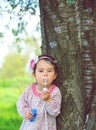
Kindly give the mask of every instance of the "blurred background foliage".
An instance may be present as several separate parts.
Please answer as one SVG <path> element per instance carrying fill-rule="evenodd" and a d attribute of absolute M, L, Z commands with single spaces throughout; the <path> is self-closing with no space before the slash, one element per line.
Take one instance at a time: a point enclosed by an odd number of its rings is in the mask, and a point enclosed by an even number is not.
<path fill-rule="evenodd" d="M 0 44 L 5 44 L 3 40 L 4 40 L 6 32 L 7 32 L 7 34 L 11 32 L 12 33 L 7 41 L 8 44 L 12 35 L 13 35 L 13 37 L 12 41 L 8 46 L 9 51 L 8 52 L 4 58 L 1 66 L 0 67 L 0 130 L 19 130 L 22 120 L 22 119 L 17 112 L 16 107 L 16 103 L 19 97 L 22 92 L 28 85 L 34 81 L 34 80 L 25 70 L 26 63 L 27 63 L 30 56 L 30 55 L 33 57 L 42 53 L 40 48 L 41 44 L 41 40 L 40 37 L 34 37 L 32 31 L 28 33 L 28 29 L 26 27 L 32 19 L 31 19 L 33 15 L 36 15 L 36 9 L 38 6 L 38 2 L 36 1 L 31 1 L 29 0 L 29 2 L 28 4 L 28 0 L 23 1 L 23 0 L 17 1 L 19 0 L 13 1 L 15 0 L 7 0 L 5 1 L 0 1 L 0 18 L 2 18 L 7 16 L 9 17 L 9 21 L 6 22 L 4 32 L 0 31 Z M 39 20 L 36 27 L 36 31 L 40 31 L 39 24 Z M 30 17 L 23 18 L 28 15 Z M 34 25 L 35 24 L 31 24 L 32 28 Z M 12 23 L 15 23 L 15 26 L 13 26 L 14 24 Z M 6 49 L 2 50 L 5 51 L 5 50 Z"/>
<path fill-rule="evenodd" d="M 41 53 L 40 50 L 38 43 L 36 40 L 31 40 L 30 37 L 27 37 L 25 40 L 27 44 L 24 48 L 20 48 L 20 50 L 18 53 L 18 48 L 13 46 L 17 46 L 17 44 L 12 44 L 12 47 L 11 45 L 9 53 L 5 56 L 4 60 L 0 69 L 0 130 L 19 130 L 19 129 L 22 119 L 17 112 L 16 107 L 16 103 L 20 95 L 25 88 L 26 87 L 35 80 L 31 78 L 33 77 L 27 73 L 25 68 L 29 58 L 30 53 L 34 52 L 33 53 L 33 54 L 38 55 Z"/>

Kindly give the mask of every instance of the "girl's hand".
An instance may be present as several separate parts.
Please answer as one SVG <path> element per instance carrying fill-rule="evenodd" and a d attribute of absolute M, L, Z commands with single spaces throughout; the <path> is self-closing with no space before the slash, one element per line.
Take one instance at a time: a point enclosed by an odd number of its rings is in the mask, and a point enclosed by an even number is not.
<path fill-rule="evenodd" d="M 49 102 L 51 98 L 50 97 L 50 92 L 46 91 L 47 92 L 42 92 L 41 95 L 41 99 L 46 100 L 44 101 Z"/>
<path fill-rule="evenodd" d="M 25 114 L 25 118 L 30 120 L 32 118 L 32 114 L 30 110 L 28 110 Z"/>

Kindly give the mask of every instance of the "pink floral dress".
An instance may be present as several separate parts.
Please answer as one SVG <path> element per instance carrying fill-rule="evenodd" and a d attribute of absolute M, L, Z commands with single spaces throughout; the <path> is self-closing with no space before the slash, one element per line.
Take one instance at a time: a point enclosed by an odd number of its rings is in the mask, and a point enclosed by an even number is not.
<path fill-rule="evenodd" d="M 31 85 L 26 88 L 23 93 L 20 97 L 16 104 L 17 106 L 18 113 L 24 118 L 22 124 L 20 128 L 20 130 L 56 130 L 56 116 L 60 114 L 61 100 L 61 94 L 59 88 L 54 85 L 51 85 L 50 89 L 49 87 L 49 90 L 51 94 L 51 99 L 52 99 L 51 101 L 47 103 L 43 100 L 40 98 L 40 94 L 41 94 L 39 90 L 37 89 L 36 84 L 37 83 L 35 83 Z M 26 119 L 25 118 L 25 114 L 27 110 L 30 110 L 34 108 L 38 109 L 37 110 L 37 116 L 34 122 L 30 122 L 30 120 Z"/>

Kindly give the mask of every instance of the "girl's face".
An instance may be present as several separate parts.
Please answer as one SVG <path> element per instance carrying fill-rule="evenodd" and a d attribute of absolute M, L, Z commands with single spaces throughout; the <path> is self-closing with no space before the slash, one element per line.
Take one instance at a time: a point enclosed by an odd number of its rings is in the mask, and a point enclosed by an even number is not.
<path fill-rule="evenodd" d="M 38 62 L 36 68 L 36 70 L 34 76 L 36 78 L 37 82 L 40 87 L 44 87 L 45 83 L 44 85 L 44 77 L 48 78 L 47 79 L 46 87 L 49 88 L 54 79 L 56 78 L 57 74 L 54 69 L 54 65 L 52 65 L 52 64 L 48 62 L 43 59 L 39 61 Z"/>

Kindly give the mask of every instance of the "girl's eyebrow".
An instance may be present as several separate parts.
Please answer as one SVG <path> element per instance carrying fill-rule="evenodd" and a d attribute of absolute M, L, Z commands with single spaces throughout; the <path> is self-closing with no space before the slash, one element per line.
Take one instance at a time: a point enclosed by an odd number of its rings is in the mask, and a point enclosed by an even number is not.
<path fill-rule="evenodd" d="M 55 68 L 46 68 L 48 69 L 52 69 L 53 70 Z M 46 69 L 44 68 L 37 68 L 40 69 Z"/>
<path fill-rule="evenodd" d="M 39 70 L 44 70 L 44 68 L 36 68 Z"/>

